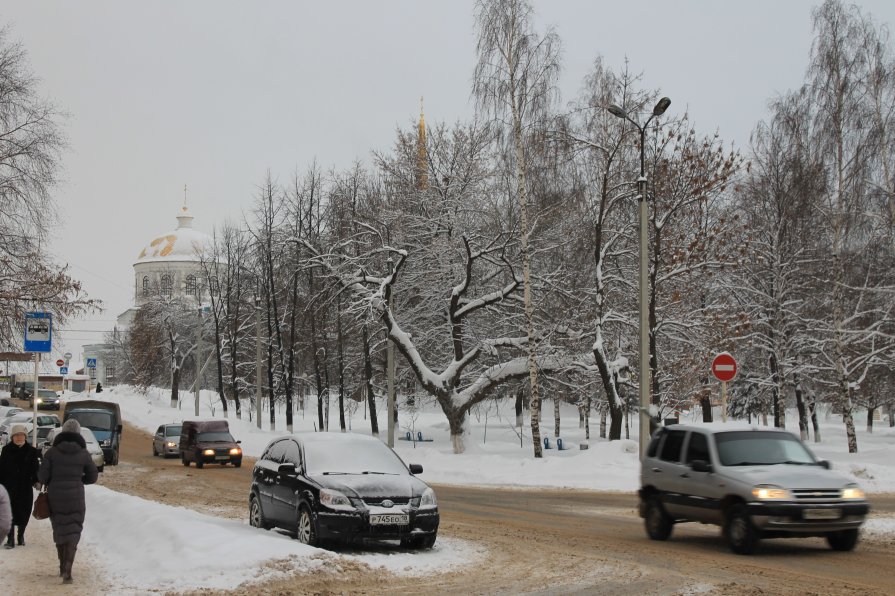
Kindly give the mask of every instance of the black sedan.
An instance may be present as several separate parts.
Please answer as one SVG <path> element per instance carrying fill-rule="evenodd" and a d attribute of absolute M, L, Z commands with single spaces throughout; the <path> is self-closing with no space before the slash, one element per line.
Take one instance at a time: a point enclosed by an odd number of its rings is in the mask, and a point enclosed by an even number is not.
<path fill-rule="evenodd" d="M 326 540 L 342 541 L 370 539 L 378 540 L 398 539 L 404 547 L 430 548 L 435 544 L 439 521 L 435 492 L 415 475 L 422 472 L 422 466 L 413 464 L 406 466 L 397 454 L 377 438 L 347 433 L 301 433 L 272 440 L 255 464 L 250 494 L 249 515 L 251 525 L 260 528 L 280 527 L 294 533 L 301 542 L 315 546 Z"/>

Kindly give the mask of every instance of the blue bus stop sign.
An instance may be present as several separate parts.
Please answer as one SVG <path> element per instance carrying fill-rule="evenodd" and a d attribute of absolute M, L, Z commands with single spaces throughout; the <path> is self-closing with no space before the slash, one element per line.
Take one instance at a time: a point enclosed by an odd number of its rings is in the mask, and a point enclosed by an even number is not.
<path fill-rule="evenodd" d="M 52 337 L 52 317 L 51 313 L 41 312 L 26 312 L 24 343 L 24 352 L 36 352 L 47 353 L 51 351 Z"/>

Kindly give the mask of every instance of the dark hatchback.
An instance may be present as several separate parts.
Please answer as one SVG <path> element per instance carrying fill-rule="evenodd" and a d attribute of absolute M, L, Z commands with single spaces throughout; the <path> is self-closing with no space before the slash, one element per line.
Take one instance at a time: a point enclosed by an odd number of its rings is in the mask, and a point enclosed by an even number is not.
<path fill-rule="evenodd" d="M 267 529 L 278 527 L 295 533 L 301 542 L 315 546 L 323 541 L 376 540 L 398 539 L 404 547 L 430 548 L 435 544 L 439 522 L 439 515 L 434 491 L 414 474 L 422 473 L 422 466 L 412 464 L 408 467 L 393 450 L 376 438 L 351 433 L 299 433 L 271 441 L 255 464 L 250 495 L 249 514 L 251 526 Z"/>

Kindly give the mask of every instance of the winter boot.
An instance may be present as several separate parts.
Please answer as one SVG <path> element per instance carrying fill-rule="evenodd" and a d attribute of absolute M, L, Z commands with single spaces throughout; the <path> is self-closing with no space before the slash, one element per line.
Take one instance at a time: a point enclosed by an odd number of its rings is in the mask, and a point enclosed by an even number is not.
<path fill-rule="evenodd" d="M 65 551 L 64 548 L 64 544 L 56 544 L 57 555 L 59 562 L 59 577 L 63 576 L 64 570 L 64 563 L 65 559 L 64 555 Z"/>
<path fill-rule="evenodd" d="M 24 535 L 25 529 L 23 526 L 19 526 L 18 531 L 17 538 L 17 542 L 19 546 L 25 546 Z"/>
<path fill-rule="evenodd" d="M 11 527 L 8 534 L 7 539 L 7 541 L 5 545 L 5 548 L 10 549 L 14 548 L 15 544 L 14 543 L 14 529 L 15 528 Z"/>
<path fill-rule="evenodd" d="M 63 581 L 64 584 L 68 584 L 73 582 L 72 573 L 72 568 L 77 548 L 77 544 L 67 543 L 64 546 L 64 558 Z"/>

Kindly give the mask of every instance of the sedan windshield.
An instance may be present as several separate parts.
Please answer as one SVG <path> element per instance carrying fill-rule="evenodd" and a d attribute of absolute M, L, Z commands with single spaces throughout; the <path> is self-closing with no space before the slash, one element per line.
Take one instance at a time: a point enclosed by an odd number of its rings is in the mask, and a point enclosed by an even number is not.
<path fill-rule="evenodd" d="M 792 464 L 803 465 L 816 465 L 816 460 L 807 448 L 795 436 L 788 433 L 768 431 L 736 431 L 718 433 L 714 436 L 721 465 L 729 466 Z"/>
<path fill-rule="evenodd" d="M 409 472 L 398 456 L 384 444 L 378 441 L 360 444 L 356 442 L 316 441 L 308 441 L 304 444 L 306 468 L 309 475 L 326 474 L 382 474 L 405 475 Z"/>

